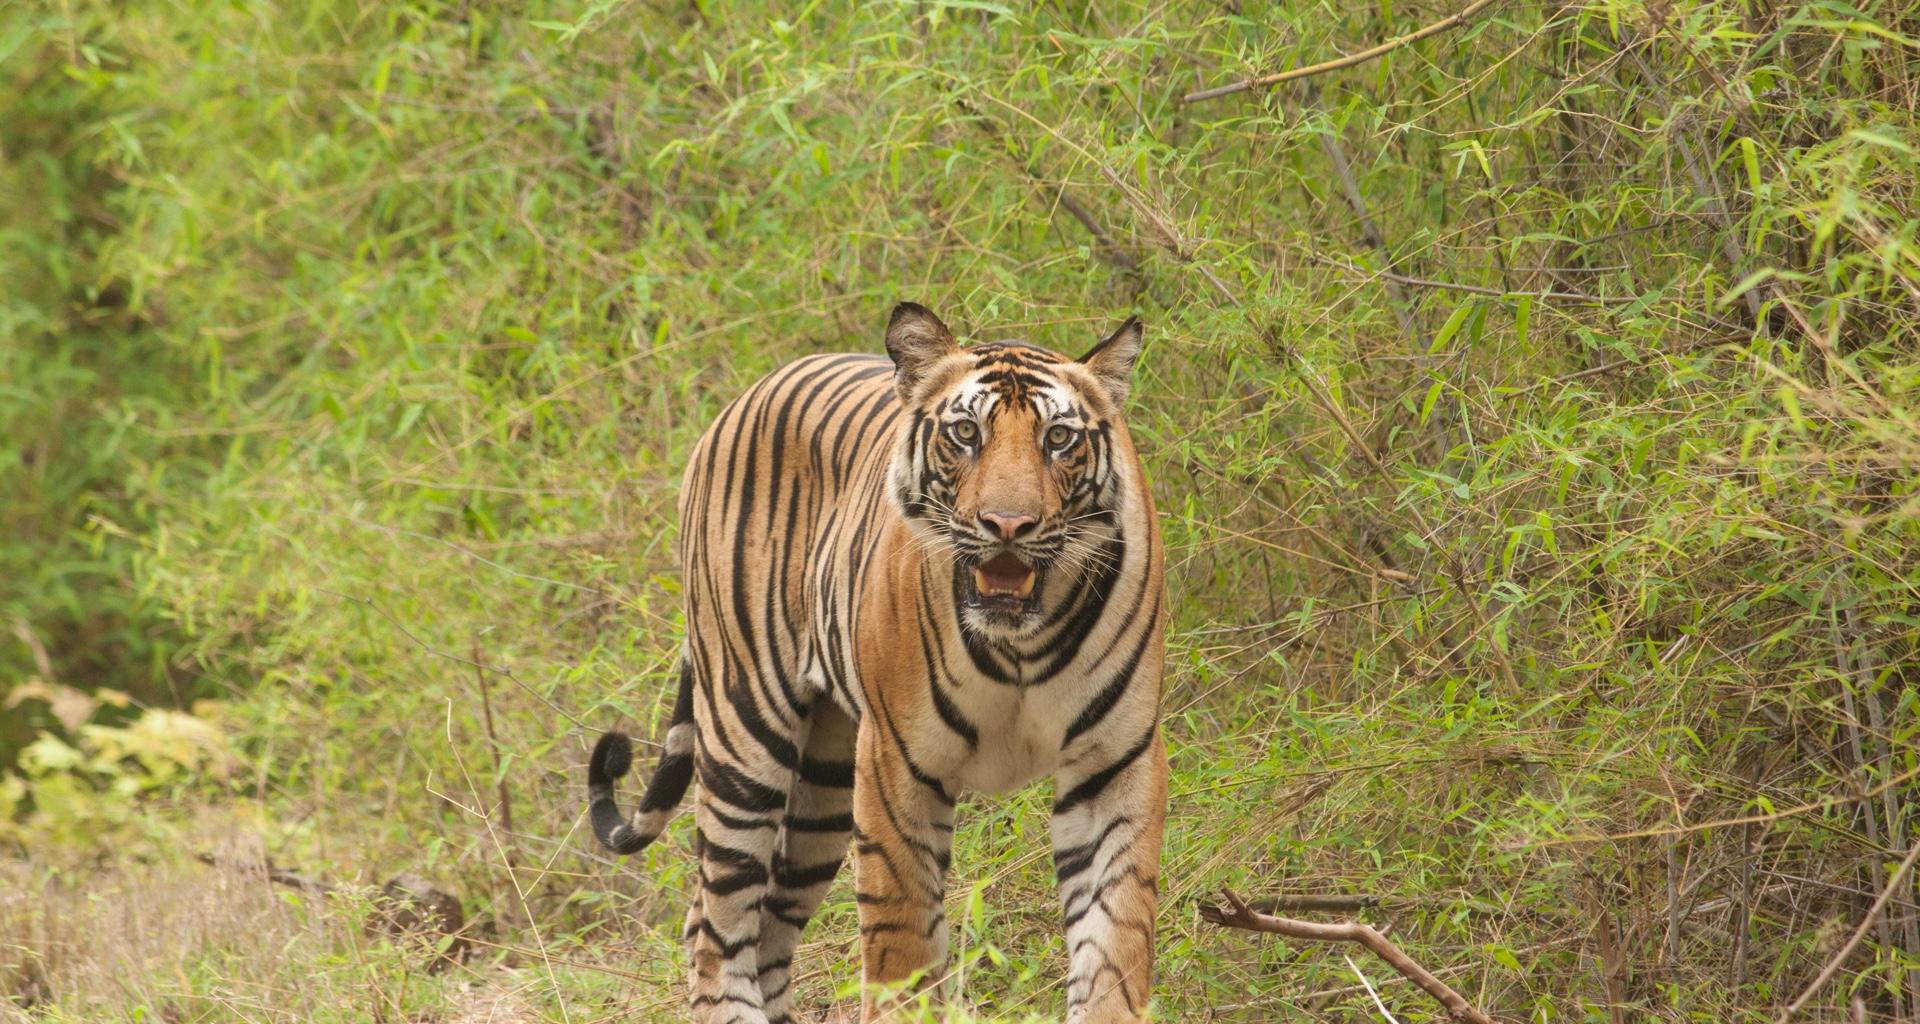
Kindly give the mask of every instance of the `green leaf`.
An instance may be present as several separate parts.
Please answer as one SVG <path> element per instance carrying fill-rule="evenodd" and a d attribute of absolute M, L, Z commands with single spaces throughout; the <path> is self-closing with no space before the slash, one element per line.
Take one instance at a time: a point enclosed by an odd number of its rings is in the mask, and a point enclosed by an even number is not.
<path fill-rule="evenodd" d="M 1454 309 L 1435 336 L 1428 350 L 1429 355 L 1443 351 L 1448 343 L 1459 330 L 1473 311 L 1476 302 L 1470 299 Z"/>
<path fill-rule="evenodd" d="M 1428 423 L 1432 412 L 1444 388 L 1444 381 L 1434 380 L 1430 385 L 1420 406 L 1418 422 L 1423 427 Z"/>
<path fill-rule="evenodd" d="M 1748 176 L 1750 191 L 1757 196 L 1762 191 L 1762 181 L 1757 147 L 1751 138 L 1742 136 L 1737 143 Z"/>

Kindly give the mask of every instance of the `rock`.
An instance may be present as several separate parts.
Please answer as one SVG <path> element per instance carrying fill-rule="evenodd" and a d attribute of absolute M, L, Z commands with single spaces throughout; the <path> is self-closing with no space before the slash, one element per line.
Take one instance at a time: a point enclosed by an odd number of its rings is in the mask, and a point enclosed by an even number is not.
<path fill-rule="evenodd" d="M 452 941 L 440 949 L 432 969 L 438 970 L 461 960 L 468 950 L 469 942 L 465 934 L 466 921 L 461 902 L 457 897 L 415 874 L 400 874 L 384 883 L 375 899 L 376 914 L 368 923 L 368 931 L 403 938 L 416 938 L 438 948 L 443 936 L 452 936 Z"/>

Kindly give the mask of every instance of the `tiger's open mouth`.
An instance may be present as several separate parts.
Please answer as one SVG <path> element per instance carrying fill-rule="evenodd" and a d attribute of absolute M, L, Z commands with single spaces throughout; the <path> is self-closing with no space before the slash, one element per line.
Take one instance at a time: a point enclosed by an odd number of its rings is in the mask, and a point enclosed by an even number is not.
<path fill-rule="evenodd" d="M 1033 595 L 1038 577 L 1038 571 L 1012 552 L 1003 552 L 971 569 L 975 603 L 994 610 L 1017 613 L 1023 610 Z"/>

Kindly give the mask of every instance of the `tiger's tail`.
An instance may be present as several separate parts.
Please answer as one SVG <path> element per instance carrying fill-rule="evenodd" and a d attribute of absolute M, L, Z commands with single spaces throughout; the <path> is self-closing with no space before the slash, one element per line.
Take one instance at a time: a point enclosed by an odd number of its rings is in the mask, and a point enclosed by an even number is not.
<path fill-rule="evenodd" d="M 691 668 L 683 657 L 676 701 L 659 760 L 631 820 L 624 816 L 617 803 L 614 786 L 631 768 L 632 750 L 630 739 L 618 730 L 602 734 L 591 755 L 588 766 L 589 811 L 593 830 L 600 843 L 616 853 L 626 856 L 640 851 L 656 839 L 671 819 L 691 780 L 694 766 L 693 676 Z"/>

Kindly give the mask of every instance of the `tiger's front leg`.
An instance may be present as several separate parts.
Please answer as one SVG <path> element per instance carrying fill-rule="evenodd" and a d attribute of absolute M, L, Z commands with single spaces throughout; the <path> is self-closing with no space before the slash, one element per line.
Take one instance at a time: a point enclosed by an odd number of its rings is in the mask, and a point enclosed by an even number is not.
<path fill-rule="evenodd" d="M 1052 826 L 1054 854 L 1070 960 L 1067 994 L 1069 1024 L 1104 1024 L 1145 1020 L 1153 964 L 1158 872 L 1166 803 L 1168 770 L 1165 747 L 1157 725 L 1149 724 L 1145 735 L 1129 748 L 1058 772 Z"/>
<path fill-rule="evenodd" d="M 943 899 L 952 838 L 954 801 L 938 783 L 924 776 L 890 733 L 883 711 L 864 716 L 859 728 L 854 793 L 856 887 L 863 975 L 862 1024 L 883 1020 L 914 994 L 904 987 L 917 977 L 918 987 L 938 986 L 944 972 L 948 938 Z"/>

